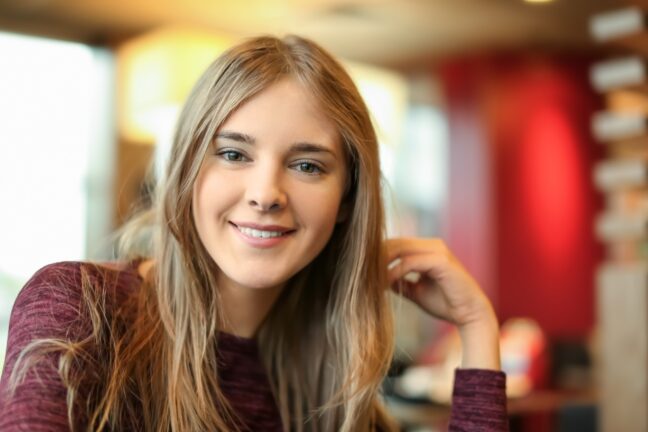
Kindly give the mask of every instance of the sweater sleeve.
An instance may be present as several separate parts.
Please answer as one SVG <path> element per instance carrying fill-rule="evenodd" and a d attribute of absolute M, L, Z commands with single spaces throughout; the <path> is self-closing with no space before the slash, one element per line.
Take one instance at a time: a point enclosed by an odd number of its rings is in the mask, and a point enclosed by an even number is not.
<path fill-rule="evenodd" d="M 509 430 L 507 413 L 506 386 L 506 376 L 502 371 L 479 369 L 456 369 L 454 387 L 452 399 L 452 408 L 449 426 L 449 432 L 471 432 L 475 431 L 486 432 L 505 432 Z"/>
<path fill-rule="evenodd" d="M 80 297 L 78 289 L 74 289 L 75 284 L 80 282 L 79 263 L 59 263 L 47 266 L 40 270 L 28 281 L 19 294 L 14 304 L 10 320 L 7 349 L 2 377 L 0 381 L 0 430 L 4 432 L 29 431 L 38 432 L 56 432 L 69 431 L 66 397 L 67 391 L 58 373 L 58 355 L 48 354 L 31 368 L 12 396 L 9 392 L 9 378 L 21 351 L 32 341 L 43 338 L 71 339 L 71 325 L 78 314 L 78 308 Z"/>

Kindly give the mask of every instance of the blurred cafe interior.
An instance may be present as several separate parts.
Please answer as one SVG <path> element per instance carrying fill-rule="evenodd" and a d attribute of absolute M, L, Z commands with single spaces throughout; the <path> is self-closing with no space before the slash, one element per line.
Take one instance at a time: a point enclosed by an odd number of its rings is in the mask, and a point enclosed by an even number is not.
<path fill-rule="evenodd" d="M 390 235 L 441 237 L 477 280 L 492 301 L 500 321 L 502 365 L 508 377 L 508 408 L 511 431 L 648 431 L 648 61 L 648 1 L 594 0 L 434 0 L 281 0 L 217 1 L 0 0 L 0 208 L 0 360 L 3 356 L 13 299 L 30 276 L 43 265 L 62 260 L 109 260 L 113 255 L 112 233 L 146 202 L 151 179 L 164 163 L 177 114 L 196 78 L 219 53 L 238 41 L 254 35 L 296 33 L 313 39 L 342 60 L 366 99 L 378 132 Z M 459 364 L 460 346 L 454 329 L 421 313 L 410 303 L 393 298 L 397 321 L 397 352 L 384 388 L 388 408 L 407 431 L 442 431 L 446 427 L 454 368 Z"/>

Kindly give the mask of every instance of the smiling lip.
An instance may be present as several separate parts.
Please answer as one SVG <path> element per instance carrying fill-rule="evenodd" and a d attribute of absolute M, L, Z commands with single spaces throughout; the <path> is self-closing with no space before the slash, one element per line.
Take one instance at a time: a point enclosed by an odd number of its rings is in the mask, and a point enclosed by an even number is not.
<path fill-rule="evenodd" d="M 235 232 L 246 244 L 255 248 L 270 248 L 280 244 L 287 240 L 297 230 L 277 225 L 263 225 L 251 223 L 239 223 L 229 222 Z M 259 238 L 250 236 L 242 232 L 238 227 L 242 227 L 256 230 L 281 232 L 283 234 L 277 237 Z"/>
<path fill-rule="evenodd" d="M 237 227 L 241 227 L 254 229 L 262 231 L 273 231 L 277 232 L 288 233 L 295 230 L 294 229 L 278 225 L 264 225 L 252 223 L 240 222 L 229 222 Z"/>

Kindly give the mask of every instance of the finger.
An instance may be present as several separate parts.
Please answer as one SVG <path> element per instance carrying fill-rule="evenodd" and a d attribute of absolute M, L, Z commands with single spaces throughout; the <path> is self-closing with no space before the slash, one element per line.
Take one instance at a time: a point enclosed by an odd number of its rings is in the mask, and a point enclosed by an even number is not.
<path fill-rule="evenodd" d="M 443 292 L 438 285 L 431 288 L 425 289 L 422 283 L 413 283 L 404 278 L 396 281 L 391 285 L 392 291 L 417 304 L 427 312 L 436 317 L 446 320 L 450 320 L 450 315 L 447 301 Z"/>
<path fill-rule="evenodd" d="M 448 250 L 442 239 L 436 238 L 412 238 L 405 237 L 401 238 L 393 238 L 385 240 L 384 245 L 388 262 L 391 262 L 398 258 L 410 255 L 434 252 L 444 252 Z"/>
<path fill-rule="evenodd" d="M 401 295 L 413 301 L 416 297 L 416 292 L 417 284 L 409 282 L 404 279 L 400 279 L 389 285 L 389 289 L 396 294 Z"/>
<path fill-rule="evenodd" d="M 388 268 L 388 281 L 390 285 L 396 281 L 403 278 L 410 273 L 414 272 L 421 274 L 425 274 L 433 278 L 441 276 L 447 268 L 449 264 L 449 259 L 447 255 L 436 253 L 429 253 L 404 256 L 400 258 L 398 264 Z"/>
<path fill-rule="evenodd" d="M 418 286 L 418 282 L 419 282 L 421 278 L 421 274 L 417 272 L 409 272 L 402 277 L 389 284 L 388 283 L 388 288 L 397 293 L 409 296 L 408 294 L 413 292 L 414 288 Z"/>

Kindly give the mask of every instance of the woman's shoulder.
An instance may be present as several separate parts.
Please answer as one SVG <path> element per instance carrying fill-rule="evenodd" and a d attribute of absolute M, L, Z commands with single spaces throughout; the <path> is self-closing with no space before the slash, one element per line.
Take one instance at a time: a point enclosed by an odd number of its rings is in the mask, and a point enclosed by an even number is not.
<path fill-rule="evenodd" d="M 64 328 L 63 324 L 74 322 L 78 318 L 83 295 L 83 288 L 84 284 L 100 296 L 97 298 L 114 298 L 119 301 L 136 288 L 140 279 L 135 261 L 102 263 L 75 261 L 65 261 L 47 265 L 36 271 L 23 287 L 16 298 L 11 312 L 11 323 L 21 327 L 49 329 L 53 328 Z"/>
<path fill-rule="evenodd" d="M 142 280 L 137 271 L 138 260 L 124 262 L 100 262 L 78 261 L 66 261 L 49 264 L 37 270 L 20 291 L 16 299 L 14 308 L 26 304 L 39 303 L 54 301 L 59 304 L 70 300 L 74 300 L 81 295 L 81 287 L 83 283 L 88 283 L 95 287 L 109 290 L 121 288 L 122 291 Z"/>
<path fill-rule="evenodd" d="M 34 274 L 25 284 L 18 294 L 14 302 L 11 317 L 11 322 L 37 321 L 51 319 L 52 308 L 66 305 L 70 305 L 80 297 L 81 274 L 84 263 L 76 261 L 68 261 L 49 264 L 37 270 Z M 59 308 L 60 313 L 64 313 L 64 308 Z"/>
<path fill-rule="evenodd" d="M 36 271 L 20 291 L 13 305 L 9 326 L 6 356 L 0 386 L 0 429 L 4 431 L 31 430 L 47 425 L 47 430 L 69 430 L 67 415 L 66 388 L 59 373 L 60 364 L 56 350 L 67 343 L 85 340 L 93 331 L 88 314 L 83 312 L 89 291 L 99 294 L 95 299 L 116 298 L 105 294 L 131 291 L 139 279 L 135 263 L 101 263 L 66 261 L 47 265 Z M 34 360 L 17 384 L 11 383 L 14 370 L 24 352 L 45 354 L 41 356 L 22 358 L 23 366 Z M 30 351 L 37 343 L 47 341 L 49 345 L 39 345 L 42 351 Z"/>

